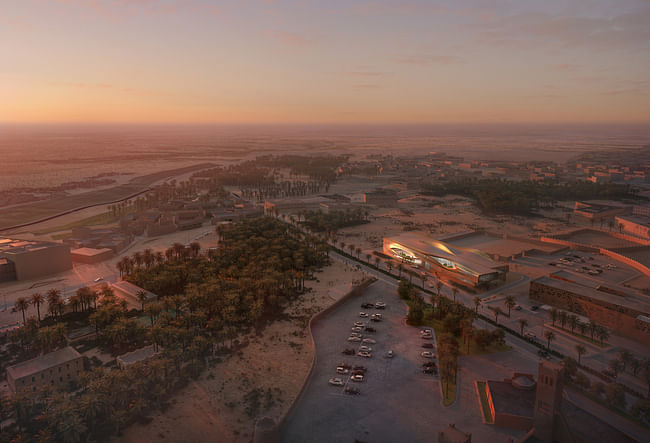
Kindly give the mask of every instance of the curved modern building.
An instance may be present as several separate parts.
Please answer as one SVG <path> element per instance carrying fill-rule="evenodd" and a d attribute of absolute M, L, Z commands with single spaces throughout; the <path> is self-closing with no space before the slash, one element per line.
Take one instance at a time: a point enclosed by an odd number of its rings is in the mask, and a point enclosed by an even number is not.
<path fill-rule="evenodd" d="M 463 285 L 472 287 L 487 286 L 505 281 L 509 266 L 499 264 L 493 260 L 485 253 L 476 249 L 456 247 L 417 233 L 405 233 L 399 235 L 384 238 L 383 245 L 384 253 L 406 263 L 412 264 L 430 273 L 442 275 Z"/>

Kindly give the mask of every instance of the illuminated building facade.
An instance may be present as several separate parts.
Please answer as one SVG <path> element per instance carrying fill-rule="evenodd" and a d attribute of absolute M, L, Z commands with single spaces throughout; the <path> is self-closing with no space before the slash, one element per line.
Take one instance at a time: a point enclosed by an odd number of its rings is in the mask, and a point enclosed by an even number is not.
<path fill-rule="evenodd" d="M 383 252 L 401 261 L 415 266 L 431 274 L 435 274 L 469 287 L 485 287 L 504 282 L 508 271 L 508 266 L 499 264 L 493 260 L 486 254 L 476 249 L 464 248 L 449 245 L 418 233 L 405 233 L 397 236 L 385 237 L 383 243 Z"/>

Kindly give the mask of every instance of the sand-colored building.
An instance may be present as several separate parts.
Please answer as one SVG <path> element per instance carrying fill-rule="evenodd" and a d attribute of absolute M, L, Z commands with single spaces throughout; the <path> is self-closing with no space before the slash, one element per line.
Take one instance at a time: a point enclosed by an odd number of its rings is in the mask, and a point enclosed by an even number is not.
<path fill-rule="evenodd" d="M 59 243 L 5 238 L 0 237 L 0 281 L 25 280 L 36 279 L 41 277 L 66 271 L 72 268 L 70 249 L 67 245 Z"/>
<path fill-rule="evenodd" d="M 7 368 L 7 379 L 9 387 L 13 393 L 23 390 L 36 391 L 39 387 L 47 385 L 54 386 L 60 386 L 76 380 L 84 369 L 84 357 L 71 347 L 64 348 L 17 364 Z"/>
<path fill-rule="evenodd" d="M 114 253 L 112 249 L 106 248 L 97 249 L 93 248 L 79 248 L 71 250 L 71 257 L 74 262 L 82 263 L 87 264 L 97 263 L 108 259 L 114 256 Z"/>

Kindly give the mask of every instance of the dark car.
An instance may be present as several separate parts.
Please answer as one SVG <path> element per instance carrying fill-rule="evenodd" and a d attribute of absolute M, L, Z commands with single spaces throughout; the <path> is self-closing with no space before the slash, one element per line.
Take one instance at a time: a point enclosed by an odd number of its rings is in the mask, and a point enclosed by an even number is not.
<path fill-rule="evenodd" d="M 351 373 L 352 376 L 357 375 L 363 375 L 361 376 L 365 375 L 365 371 L 357 370 L 353 370 Z"/>
<path fill-rule="evenodd" d="M 344 363 L 340 363 L 336 366 L 339 367 L 341 367 L 347 369 L 352 369 L 352 366 L 350 364 Z"/>
<path fill-rule="evenodd" d="M 356 351 L 355 350 L 350 348 L 346 348 L 342 353 L 345 355 L 355 355 Z"/>
<path fill-rule="evenodd" d="M 437 374 L 437 369 L 434 367 L 425 367 L 427 368 L 423 368 L 422 372 L 426 374 L 433 374 L 433 375 Z"/>
<path fill-rule="evenodd" d="M 423 369 L 424 368 L 431 367 L 436 367 L 436 363 L 432 361 L 429 361 L 422 364 Z"/>
<path fill-rule="evenodd" d="M 423 348 L 434 348 L 434 345 L 431 343 L 424 343 L 420 346 Z"/>
<path fill-rule="evenodd" d="M 362 306 L 361 307 L 365 309 L 374 308 L 374 304 L 370 303 L 364 303 L 360 305 Z"/>
<path fill-rule="evenodd" d="M 345 393 L 352 395 L 358 395 L 360 394 L 360 390 L 351 386 L 346 386 L 345 390 Z"/>
<path fill-rule="evenodd" d="M 376 332 L 376 329 L 372 327 L 366 327 L 365 330 L 367 332 Z"/>
<path fill-rule="evenodd" d="M 373 316 L 370 320 L 370 321 L 375 322 L 380 322 L 381 320 L 381 319 L 374 317 Z"/>
<path fill-rule="evenodd" d="M 538 306 L 534 305 L 532 307 L 531 305 L 531 309 L 532 311 L 536 311 L 540 308 Z"/>

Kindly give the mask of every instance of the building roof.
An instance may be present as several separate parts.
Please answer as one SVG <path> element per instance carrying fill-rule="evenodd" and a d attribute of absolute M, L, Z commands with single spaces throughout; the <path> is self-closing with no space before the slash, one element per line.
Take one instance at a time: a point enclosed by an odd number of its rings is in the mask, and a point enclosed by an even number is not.
<path fill-rule="evenodd" d="M 107 253 L 112 253 L 113 251 L 111 249 L 107 248 L 96 249 L 94 248 L 83 247 L 81 248 L 71 250 L 71 254 L 88 257 L 92 257 L 100 255 Z"/>
<path fill-rule="evenodd" d="M 33 359 L 22 362 L 7 368 L 7 374 L 16 379 L 31 375 L 42 371 L 57 365 L 71 361 L 82 356 L 73 347 L 65 347 L 65 348 L 46 354 L 40 356 Z"/>
<path fill-rule="evenodd" d="M 632 295 L 628 295 L 624 297 L 600 291 L 594 288 L 585 286 L 579 284 L 545 276 L 542 276 L 532 281 L 532 282 L 574 293 L 580 295 L 604 302 L 613 304 L 644 313 L 646 316 L 650 315 L 650 301 L 641 297 Z"/>
<path fill-rule="evenodd" d="M 479 274 L 485 274 L 495 272 L 495 268 L 499 265 L 484 253 L 476 249 L 454 246 L 448 244 L 414 232 L 409 232 L 400 234 L 396 236 L 387 237 L 387 240 L 395 242 L 419 252 L 425 255 L 439 257 L 452 261 L 466 267 L 470 270 Z"/>
<path fill-rule="evenodd" d="M 536 390 L 530 390 L 518 389 L 508 382 L 504 382 L 488 380 L 486 383 L 489 389 L 493 404 L 495 413 L 508 414 L 524 417 L 533 417 L 534 413 L 534 406 L 536 395 Z"/>
<path fill-rule="evenodd" d="M 147 297 L 147 300 L 152 299 L 156 299 L 157 295 L 127 281 L 118 281 L 110 286 L 115 290 L 119 291 L 137 300 L 139 291 L 144 291 Z"/>
<path fill-rule="evenodd" d="M 133 364 L 137 362 L 146 360 L 158 353 L 154 349 L 154 345 L 150 345 L 131 352 L 126 353 L 117 357 L 118 361 L 119 361 L 126 366 Z"/>
<path fill-rule="evenodd" d="M 0 237 L 0 255 L 4 253 L 13 254 L 17 254 L 53 247 L 62 246 L 61 243 L 38 241 L 15 239 Z"/>
<path fill-rule="evenodd" d="M 620 215 L 615 218 L 622 220 L 639 225 L 647 227 L 650 227 L 650 218 L 638 215 Z"/>

